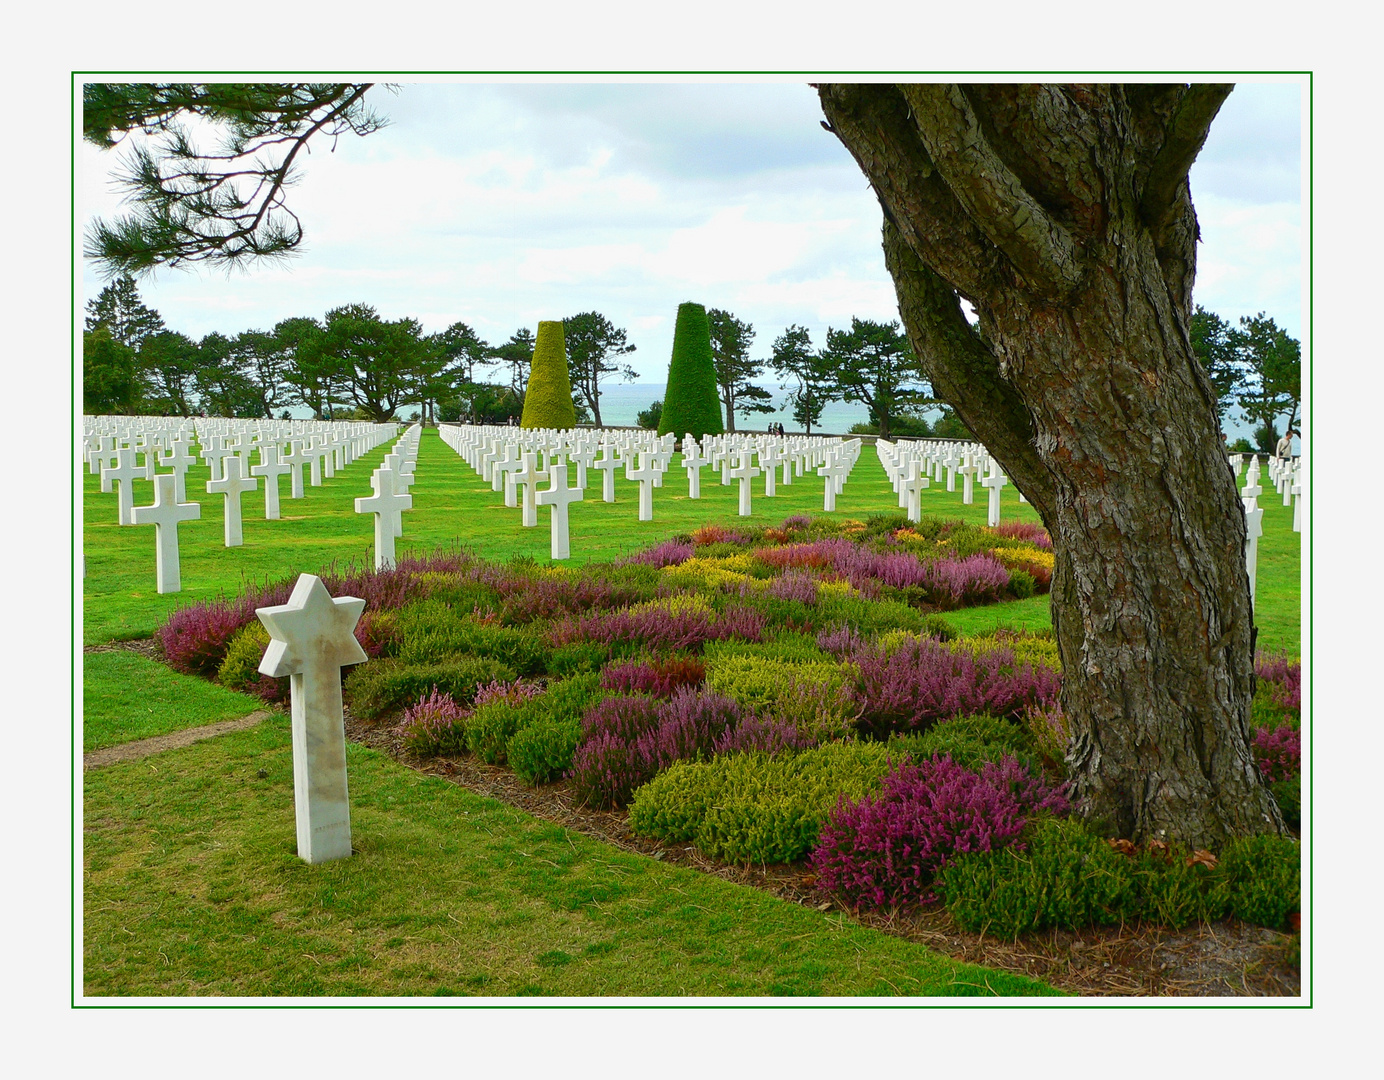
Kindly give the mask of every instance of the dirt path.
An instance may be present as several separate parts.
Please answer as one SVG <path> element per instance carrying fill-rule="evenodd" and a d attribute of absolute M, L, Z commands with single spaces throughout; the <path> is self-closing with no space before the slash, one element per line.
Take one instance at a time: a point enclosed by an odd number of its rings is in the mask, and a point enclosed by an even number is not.
<path fill-rule="evenodd" d="M 243 730 L 254 726 L 276 713 L 266 710 L 260 710 L 238 719 L 218 722 L 132 742 L 117 745 L 85 753 L 83 757 L 83 771 L 126 761 L 133 760 L 168 750 L 187 746 L 199 741 L 235 731 Z"/>

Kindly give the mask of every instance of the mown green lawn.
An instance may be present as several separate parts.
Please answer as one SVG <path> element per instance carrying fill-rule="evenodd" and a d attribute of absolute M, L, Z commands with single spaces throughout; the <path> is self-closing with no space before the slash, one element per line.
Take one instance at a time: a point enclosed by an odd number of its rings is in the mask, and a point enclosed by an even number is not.
<path fill-rule="evenodd" d="M 259 726 L 146 759 L 89 771 L 85 778 L 83 989 L 86 995 L 379 996 L 405 995 L 568 996 L 949 996 L 1055 994 L 1050 987 L 1021 977 L 959 963 L 917 944 L 860 927 L 846 917 L 777 900 L 765 893 L 615 849 L 434 777 L 424 777 L 360 745 L 348 745 L 354 857 L 311 867 L 295 856 L 291 743 L 287 717 L 274 717 Z"/>
<path fill-rule="evenodd" d="M 83 752 L 243 716 L 267 707 L 259 698 L 229 690 L 200 678 L 179 674 L 157 661 L 125 650 L 84 654 L 82 717 Z"/>

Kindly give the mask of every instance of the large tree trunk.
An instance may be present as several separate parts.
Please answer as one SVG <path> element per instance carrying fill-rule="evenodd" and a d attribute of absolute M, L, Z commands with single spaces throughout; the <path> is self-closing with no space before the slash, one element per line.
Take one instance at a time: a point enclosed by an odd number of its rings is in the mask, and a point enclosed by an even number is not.
<path fill-rule="evenodd" d="M 1067 757 L 1083 812 L 1108 833 L 1136 839 L 1173 838 L 1214 851 L 1233 836 L 1283 829 L 1280 814 L 1257 769 L 1250 748 L 1254 631 L 1244 558 L 1245 518 L 1219 436 L 1213 391 L 1192 351 L 1188 333 L 1197 229 L 1185 175 L 1229 86 L 831 85 L 818 88 L 826 117 L 873 185 L 885 213 L 884 249 L 909 337 L 936 392 L 990 450 L 1041 515 L 1055 542 L 1052 614 L 1064 670 L 1062 702 L 1073 733 Z M 967 324 L 958 297 L 966 297 L 980 317 L 976 329 Z"/>

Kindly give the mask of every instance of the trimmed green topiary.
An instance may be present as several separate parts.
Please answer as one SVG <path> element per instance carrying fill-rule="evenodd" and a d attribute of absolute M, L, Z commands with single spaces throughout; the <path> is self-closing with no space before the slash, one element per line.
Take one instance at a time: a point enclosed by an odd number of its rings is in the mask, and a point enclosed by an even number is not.
<path fill-rule="evenodd" d="M 550 428 L 564 430 L 573 428 L 576 424 L 562 321 L 540 321 L 538 329 L 520 424 L 521 428 Z"/>
<path fill-rule="evenodd" d="M 679 305 L 663 406 L 657 429 L 659 435 L 672 433 L 680 438 L 689 431 L 697 440 L 708 434 L 722 434 L 724 427 L 711 347 L 709 323 L 704 305 L 690 302 Z"/>
<path fill-rule="evenodd" d="M 414 702 L 434 689 L 450 695 L 458 704 L 467 704 L 473 699 L 478 687 L 491 682 L 509 682 L 517 679 L 517 673 L 506 665 L 488 658 L 462 656 L 445 661 L 426 664 L 405 664 L 395 660 L 378 660 L 358 665 L 345 679 L 343 686 L 345 702 L 355 715 L 366 720 L 371 720 L 388 711 Z"/>

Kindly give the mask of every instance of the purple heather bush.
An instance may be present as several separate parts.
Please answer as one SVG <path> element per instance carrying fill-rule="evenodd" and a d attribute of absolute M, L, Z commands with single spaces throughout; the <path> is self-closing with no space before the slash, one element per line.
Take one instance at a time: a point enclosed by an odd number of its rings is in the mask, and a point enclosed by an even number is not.
<path fill-rule="evenodd" d="M 407 748 L 420 756 L 459 752 L 465 745 L 464 721 L 470 713 L 455 702 L 451 695 L 439 692 L 435 686 L 429 694 L 405 710 L 398 729 Z"/>
<path fill-rule="evenodd" d="M 935 722 L 952 716 L 986 714 L 1019 720 L 1030 707 L 1049 709 L 1056 703 L 1061 683 L 1060 673 L 1041 665 L 1016 664 L 1013 651 L 1004 647 L 972 655 L 965 651 L 953 651 L 937 641 L 927 638 L 908 642 L 889 656 L 880 648 L 861 649 L 854 657 L 860 671 L 857 696 L 864 705 L 859 725 L 863 731 L 883 739 L 891 732 L 923 731 Z"/>
<path fill-rule="evenodd" d="M 576 748 L 567 777 L 575 793 L 584 804 L 605 809 L 615 809 L 627 805 L 636 789 L 651 780 L 657 771 L 638 745 L 624 740 L 614 733 L 605 731 L 586 739 Z"/>
<path fill-rule="evenodd" d="M 1261 654 L 1256 657 L 1255 672 L 1257 677 L 1270 683 L 1272 701 L 1280 708 L 1301 714 L 1301 663 L 1284 655 L 1273 656 Z"/>
<path fill-rule="evenodd" d="M 1273 783 L 1299 774 L 1301 770 L 1301 734 L 1298 729 L 1288 726 L 1283 726 L 1273 731 L 1261 730 L 1255 733 L 1253 741 L 1253 752 L 1261 772 L 1268 782 Z"/>
<path fill-rule="evenodd" d="M 693 557 L 695 546 L 692 542 L 682 542 L 670 539 L 652 548 L 628 558 L 623 562 L 649 565 L 659 568 L 678 565 Z"/>
<path fill-rule="evenodd" d="M 584 739 L 592 739 L 599 735 L 611 735 L 625 742 L 633 743 L 640 735 L 656 726 L 658 720 L 657 703 L 653 698 L 641 695 L 623 696 L 608 697 L 587 708 L 583 714 L 581 724 Z"/>
<path fill-rule="evenodd" d="M 713 753 L 716 742 L 738 727 L 744 715 L 739 705 L 727 696 L 712 692 L 700 692 L 689 686 L 684 686 L 673 693 L 670 699 L 658 707 L 658 726 L 640 737 L 639 743 L 648 759 L 660 770 L 677 760 L 707 758 Z"/>
<path fill-rule="evenodd" d="M 716 741 L 712 749 L 715 756 L 736 752 L 760 751 L 771 756 L 809 749 L 817 745 L 816 739 L 793 723 L 772 718 L 763 718 L 751 713 L 736 726 L 725 731 Z"/>
<path fill-rule="evenodd" d="M 856 629 L 848 624 L 843 624 L 838 627 L 821 632 L 816 639 L 816 644 L 824 651 L 840 659 L 846 658 L 868 645 L 868 639 Z"/>
<path fill-rule="evenodd" d="M 645 694 L 660 698 L 668 698 L 679 686 L 700 684 L 705 678 L 705 666 L 699 657 L 672 656 L 643 660 L 619 661 L 606 665 L 601 674 L 601 688 L 624 694 Z"/>
<path fill-rule="evenodd" d="M 991 530 L 994 534 L 1003 537 L 1023 541 L 1047 550 L 1052 550 L 1051 538 L 1046 529 L 1039 525 L 1033 523 L 1017 522 L 1009 522 L 995 526 Z"/>
<path fill-rule="evenodd" d="M 942 558 L 927 564 L 927 587 L 934 601 L 944 606 L 958 606 L 998 600 L 1010 582 L 1010 572 L 996 559 L 987 553 L 978 553 L 961 559 Z"/>
<path fill-rule="evenodd" d="M 784 519 L 781 528 L 784 532 L 789 532 L 803 530 L 807 530 L 811 525 L 811 518 L 805 515 L 792 515 Z"/>
<path fill-rule="evenodd" d="M 755 642 L 761 641 L 766 623 L 765 615 L 747 607 L 738 605 L 725 609 L 718 618 L 698 609 L 676 612 L 657 608 L 618 611 L 564 619 L 553 626 L 548 636 L 553 647 L 586 642 L 608 645 L 618 642 L 631 642 L 656 650 L 689 650 L 698 648 L 707 641 L 734 638 Z"/>
<path fill-rule="evenodd" d="M 561 618 L 596 610 L 621 607 L 643 599 L 634 588 L 624 585 L 615 585 L 597 578 L 545 577 L 533 578 L 515 575 L 493 585 L 503 598 L 501 621 L 507 624 L 524 624 Z"/>
<path fill-rule="evenodd" d="M 517 706 L 544 693 L 544 687 L 539 683 L 523 679 L 518 679 L 511 682 L 496 680 L 478 687 L 475 694 L 474 709 L 498 701 Z"/>
<path fill-rule="evenodd" d="M 818 597 L 818 581 L 813 577 L 801 569 L 791 569 L 770 582 L 766 590 L 767 595 L 780 599 L 797 601 L 809 606 L 816 605 Z"/>
<path fill-rule="evenodd" d="M 934 900 L 930 886 L 935 875 L 952 858 L 965 853 L 996 851 L 1016 841 L 1032 813 L 1042 810 L 1061 816 L 1070 809 L 1063 788 L 1051 788 L 1008 755 L 999 764 L 987 763 L 979 773 L 956 764 L 947 755 L 896 769 L 884 778 L 882 794 L 852 803 L 842 800 L 822 828 L 810 860 L 820 889 L 839 896 L 856 907 L 882 907 Z"/>
<path fill-rule="evenodd" d="M 732 699 L 713 693 L 699 693 L 694 687 L 684 686 L 676 690 L 669 701 L 658 703 L 648 697 L 611 697 L 588 709 L 582 719 L 583 739 L 574 755 L 568 777 L 577 793 L 587 804 L 610 808 L 626 806 L 635 789 L 677 760 L 710 757 L 741 723 L 745 715 Z"/>

